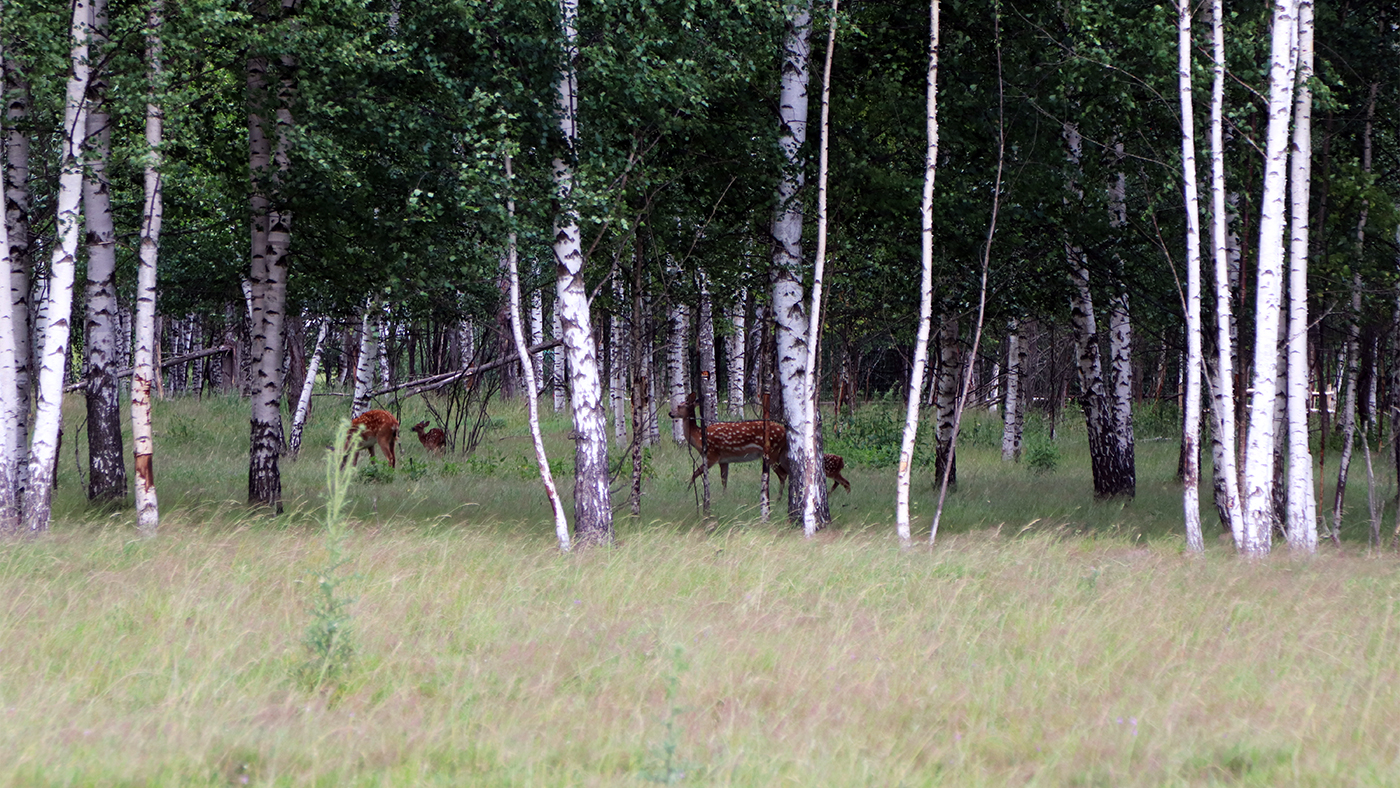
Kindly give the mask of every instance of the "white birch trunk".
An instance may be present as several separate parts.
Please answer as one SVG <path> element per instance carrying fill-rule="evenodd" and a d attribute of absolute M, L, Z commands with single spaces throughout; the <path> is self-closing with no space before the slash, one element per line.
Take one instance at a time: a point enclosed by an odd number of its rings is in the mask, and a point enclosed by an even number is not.
<path fill-rule="evenodd" d="M 705 423 L 712 424 L 719 422 L 718 406 L 717 375 L 713 302 L 709 290 L 707 277 L 702 270 L 697 277 L 700 289 L 697 325 L 697 347 L 699 374 L 700 402 Z"/>
<path fill-rule="evenodd" d="M 921 261 L 920 314 L 909 386 L 906 401 L 906 411 L 896 483 L 896 524 L 899 541 L 904 548 L 911 544 L 911 531 L 909 507 L 913 452 L 915 447 L 931 329 L 933 284 L 932 205 L 938 150 L 938 132 L 936 91 L 940 45 L 939 0 L 931 0 L 929 50 L 926 79 L 926 147 L 924 179 L 921 206 Z"/>
<path fill-rule="evenodd" d="M 15 349 L 17 333 L 12 299 L 8 293 L 0 293 L 0 538 L 15 537 L 20 530 L 19 465 L 22 444 L 18 440 L 20 417 L 18 402 Z M 9 273 L 12 265 L 7 217 L 0 216 L 0 274 Z M 5 199 L 8 168 L 4 162 L 0 162 L 0 202 Z M 0 39 L 0 63 L 5 62 L 4 42 Z M 4 13 L 3 0 L 0 0 L 0 14 Z M 4 130 L 0 127 L 0 138 L 4 138 Z M 0 117 L 0 122 L 8 118 Z"/>
<path fill-rule="evenodd" d="M 116 235 L 113 222 L 107 166 L 111 153 L 110 116 L 106 108 L 107 78 L 95 73 L 88 90 L 87 138 L 90 164 L 83 185 L 83 196 L 88 258 L 86 284 L 86 354 L 87 366 L 85 392 L 89 457 L 88 496 L 90 500 L 113 500 L 125 498 L 127 490 L 117 380 L 117 355 Z M 91 34 L 97 57 L 101 58 L 108 39 L 107 0 L 90 0 L 93 20 Z"/>
<path fill-rule="evenodd" d="M 1186 401 L 1182 448 L 1185 462 L 1183 503 L 1187 550 L 1196 553 L 1205 552 L 1200 515 L 1199 480 L 1202 352 L 1199 202 L 1197 186 L 1191 68 L 1191 0 L 1178 0 L 1178 85 L 1181 110 L 1182 158 L 1186 223 L 1186 260 L 1187 272 L 1186 317 L 1187 360 L 1185 389 Z"/>
<path fill-rule="evenodd" d="M 378 344 L 375 340 L 371 314 L 374 308 L 373 302 L 367 302 L 361 320 L 359 347 L 355 372 L 351 419 L 361 416 L 369 407 L 372 376 Z"/>
<path fill-rule="evenodd" d="M 667 346 L 667 366 L 670 404 L 674 407 L 684 401 L 688 394 L 688 371 L 687 354 L 689 329 L 688 310 L 685 305 L 677 303 L 671 307 L 669 320 L 671 329 Z M 686 429 L 684 419 L 673 419 L 672 430 L 674 443 L 684 446 L 687 442 Z"/>
<path fill-rule="evenodd" d="M 941 481 L 947 475 L 950 488 L 957 489 L 956 457 L 952 447 L 954 425 L 957 415 L 957 397 L 960 386 L 963 363 L 960 351 L 960 328 L 957 318 L 946 314 L 942 320 L 939 332 L 939 361 L 935 374 L 933 388 L 935 392 L 934 404 L 936 421 L 935 430 L 935 477 Z"/>
<path fill-rule="evenodd" d="M 578 0 L 561 0 L 565 66 L 558 77 L 558 110 L 566 151 L 552 161 L 559 209 L 555 216 L 553 245 L 557 275 L 557 302 L 572 385 L 573 427 L 576 435 L 574 504 L 576 534 L 581 542 L 612 543 L 612 524 L 607 457 L 606 423 L 596 349 L 583 270 L 584 261 L 577 210 L 573 203 L 573 163 L 576 157 L 578 96 L 576 64 L 578 53 L 576 25 Z"/>
<path fill-rule="evenodd" d="M 1105 404 L 1108 411 L 1114 461 L 1119 479 L 1113 494 L 1135 495 L 1135 442 L 1132 417 L 1132 341 L 1131 316 L 1126 288 L 1121 282 L 1115 282 L 1116 289 L 1109 301 L 1109 334 L 1108 338 L 1111 394 Z M 1111 182 L 1108 195 L 1110 228 L 1116 233 L 1121 232 L 1127 223 L 1126 192 L 1126 177 L 1120 170 Z M 1115 163 L 1120 165 L 1125 157 L 1122 141 L 1115 143 L 1113 153 Z M 1115 256 L 1115 264 L 1121 269 L 1121 261 Z M 1200 227 L 1196 227 L 1198 242 Z"/>
<path fill-rule="evenodd" d="M 772 288 L 778 380 L 789 435 L 788 461 L 791 473 L 788 508 L 789 519 L 795 522 L 801 515 L 808 465 L 812 460 L 801 437 L 809 431 L 805 361 L 808 356 L 807 316 L 803 296 L 803 258 L 801 245 L 803 214 L 800 192 L 805 182 L 800 154 L 807 135 L 811 9 L 810 0 L 795 0 L 785 5 L 787 23 L 782 66 L 779 110 L 781 129 L 779 143 L 786 165 L 778 183 L 775 215 L 772 226 L 774 245 L 770 279 Z"/>
<path fill-rule="evenodd" d="M 740 289 L 735 301 L 728 310 L 728 314 L 730 330 L 726 338 L 726 353 L 728 385 L 728 412 L 733 417 L 742 417 L 745 405 L 745 308 L 747 294 L 746 289 Z"/>
<path fill-rule="evenodd" d="M 304 426 L 309 414 L 315 382 L 319 369 L 325 341 L 329 326 L 329 320 L 321 319 L 313 351 L 309 361 L 291 426 L 289 441 L 289 454 L 295 458 L 299 453 Z"/>
<path fill-rule="evenodd" d="M 821 526 L 830 521 L 829 512 L 819 518 L 820 492 L 825 492 L 825 477 L 823 473 L 823 453 L 819 451 L 817 431 L 818 425 L 819 386 L 816 378 L 817 356 L 820 339 L 822 293 L 828 229 L 827 192 L 829 171 L 830 123 L 830 86 L 837 25 L 839 0 L 832 0 L 831 15 L 822 84 L 817 206 L 817 246 L 807 332 L 807 356 L 804 367 L 805 377 L 803 385 L 806 413 L 803 436 L 804 454 L 808 459 L 805 470 L 803 509 L 804 535 L 810 539 Z"/>
<path fill-rule="evenodd" d="M 131 407 L 135 480 L 134 484 L 138 529 L 143 535 L 151 536 L 156 533 L 159 518 L 158 499 L 153 467 L 154 444 L 151 411 L 151 391 L 154 368 L 154 331 L 159 243 L 163 217 L 163 199 L 160 172 L 163 129 L 162 88 L 162 55 L 163 0 L 153 0 L 149 9 L 146 35 L 149 88 L 145 122 L 146 157 L 144 175 L 144 203 L 139 245 L 139 260 L 132 364 Z"/>
<path fill-rule="evenodd" d="M 1332 533 L 1334 540 L 1339 537 L 1349 473 L 1349 469 L 1354 447 L 1358 393 L 1360 341 L 1361 280 L 1359 274 L 1354 274 L 1352 284 L 1351 313 L 1349 317 L 1345 350 L 1345 392 L 1338 418 L 1342 441 L 1338 462 L 1337 478 L 1332 509 Z"/>
<path fill-rule="evenodd" d="M 530 298 L 530 333 L 531 347 L 544 343 L 543 298 L 542 291 L 536 287 L 532 292 Z M 535 388 L 536 392 L 541 391 L 546 383 L 543 374 L 544 360 L 542 354 L 535 354 L 530 356 L 533 372 L 536 382 Z"/>
<path fill-rule="evenodd" d="M 620 276 L 614 276 L 612 284 L 614 307 L 610 322 L 610 351 L 609 390 L 615 442 L 620 449 L 628 444 L 628 362 L 628 328 L 623 305 L 626 298 L 625 287 Z"/>
<path fill-rule="evenodd" d="M 1288 465 L 1286 537 L 1291 549 L 1312 554 L 1318 546 L 1317 506 L 1313 481 L 1313 464 L 1309 442 L 1310 370 L 1308 360 L 1308 325 L 1307 278 L 1311 150 L 1311 113 L 1312 97 L 1309 82 L 1312 75 L 1313 47 L 1313 0 L 1302 0 L 1299 4 L 1297 86 L 1291 168 L 1291 228 L 1288 293 L 1289 303 L 1287 350 L 1287 387 Z"/>
<path fill-rule="evenodd" d="M 553 394 L 553 406 L 556 413 L 562 412 L 567 405 L 566 390 L 566 353 L 560 349 L 550 351 L 552 360 L 551 387 Z M 557 299 L 552 313 L 552 323 L 553 337 L 562 340 L 563 335 Z"/>
<path fill-rule="evenodd" d="M 7 226 L 9 261 L 8 266 L 0 269 L 0 276 L 8 276 L 14 355 L 16 400 L 15 405 L 14 440 L 19 452 L 16 456 L 16 485 L 22 490 L 28 470 L 24 457 L 28 448 L 33 379 L 33 360 L 30 278 L 31 268 L 29 165 L 29 136 L 22 129 L 29 116 L 29 87 L 20 62 L 5 54 L 0 60 L 4 73 L 5 160 L 0 165 L 6 168 L 6 185 L 1 195 L 4 205 L 4 221 Z"/>
<path fill-rule="evenodd" d="M 1021 339 L 1018 320 L 1013 318 L 1008 328 L 1005 396 L 1003 421 L 1002 458 L 1004 462 L 1019 461 L 1022 447 L 1022 429 L 1020 417 L 1021 397 L 1021 374 L 1025 351 Z"/>
<path fill-rule="evenodd" d="M 70 54 L 71 64 L 65 96 L 62 152 L 56 210 L 56 242 L 52 251 L 47 311 L 53 317 L 46 329 L 39 369 L 38 402 L 31 445 L 28 479 L 25 495 L 25 529 L 31 534 L 46 531 L 50 523 L 53 486 L 56 469 L 64 377 L 69 348 L 71 311 L 80 231 L 80 203 L 83 175 L 82 144 L 86 128 L 86 106 L 84 95 L 89 78 L 88 38 L 92 11 L 86 0 L 74 0 L 70 28 L 72 43 Z"/>
<path fill-rule="evenodd" d="M 538 393 L 535 374 L 524 375 L 525 380 L 530 429 L 540 475 L 555 519 L 556 536 L 561 550 L 567 552 L 571 547 L 569 528 L 562 501 L 555 486 L 544 445 L 540 427 Z M 509 304 L 512 333 L 522 369 L 533 370 L 532 364 L 522 324 L 516 234 L 513 230 L 508 233 L 506 253 Z M 513 224 L 515 210 L 513 197 L 507 197 L 507 218 Z M 508 184 L 512 181 L 511 160 L 508 153 L 505 160 L 506 179 Z"/>
<path fill-rule="evenodd" d="M 1283 234 L 1288 137 L 1291 117 L 1294 73 L 1292 50 L 1295 28 L 1296 0 L 1274 0 L 1268 116 L 1264 165 L 1264 190 L 1260 208 L 1260 228 L 1256 289 L 1254 369 L 1245 455 L 1243 491 L 1245 526 L 1240 551 L 1250 557 L 1268 553 L 1274 523 L 1273 488 L 1275 445 L 1273 414 L 1278 383 L 1277 367 L 1283 260 Z"/>
<path fill-rule="evenodd" d="M 1215 492 L 1217 509 L 1223 513 L 1236 545 L 1243 544 L 1244 530 L 1237 465 L 1235 370 L 1236 325 L 1233 314 L 1232 295 L 1238 275 L 1238 241 L 1228 229 L 1228 202 L 1225 187 L 1223 112 L 1225 61 L 1222 0 L 1212 0 L 1213 77 L 1211 111 L 1211 140 L 1212 252 L 1215 293 L 1217 369 L 1216 384 L 1212 389 L 1213 443 L 1220 447 L 1215 456 Z"/>
<path fill-rule="evenodd" d="M 378 339 L 377 367 L 379 378 L 379 388 L 386 389 L 392 385 L 393 376 L 391 367 L 392 359 L 392 347 L 391 322 L 385 318 L 382 307 L 376 316 L 376 332 Z"/>

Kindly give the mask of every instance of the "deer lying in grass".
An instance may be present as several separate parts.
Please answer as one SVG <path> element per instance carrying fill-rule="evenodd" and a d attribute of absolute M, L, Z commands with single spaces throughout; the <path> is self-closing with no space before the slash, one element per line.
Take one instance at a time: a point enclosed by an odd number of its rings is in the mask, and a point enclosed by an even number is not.
<path fill-rule="evenodd" d="M 383 451 L 391 468 L 396 466 L 395 446 L 399 431 L 399 420 L 385 410 L 376 409 L 368 411 L 353 419 L 347 443 L 347 450 L 351 442 L 359 443 L 351 456 L 353 466 L 357 464 L 360 451 L 368 450 L 372 460 L 375 456 L 373 448 L 377 445 Z"/>
<path fill-rule="evenodd" d="M 824 455 L 823 466 L 824 473 L 827 478 L 833 480 L 833 484 L 829 493 L 834 491 L 838 485 L 843 486 L 849 494 L 851 490 L 850 482 L 843 477 L 841 472 L 844 468 L 844 459 L 839 455 L 828 453 Z M 785 459 L 781 465 L 777 466 L 776 471 L 780 484 L 785 483 L 789 470 Z"/>
<path fill-rule="evenodd" d="M 691 484 L 707 468 L 719 464 L 722 487 L 727 488 L 728 464 L 767 458 L 774 468 L 786 463 L 787 443 L 786 427 L 780 422 L 768 420 L 753 420 L 733 422 L 719 422 L 707 425 L 702 433 L 694 418 L 696 396 L 692 394 L 683 402 L 672 408 L 669 417 L 685 419 L 687 439 L 691 446 L 705 453 L 705 463 L 692 474 Z"/>
<path fill-rule="evenodd" d="M 430 423 L 426 420 L 418 423 L 411 428 L 418 437 L 422 445 L 430 454 L 441 455 L 444 451 L 446 439 L 444 430 L 440 428 L 426 429 Z"/>

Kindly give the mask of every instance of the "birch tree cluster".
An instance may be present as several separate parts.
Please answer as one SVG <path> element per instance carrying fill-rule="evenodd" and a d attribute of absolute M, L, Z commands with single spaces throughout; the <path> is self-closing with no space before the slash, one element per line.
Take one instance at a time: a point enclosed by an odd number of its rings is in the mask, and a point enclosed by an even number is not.
<path fill-rule="evenodd" d="M 1137 434 L 1145 423 L 1168 423 L 1180 441 L 1187 542 L 1202 545 L 1201 497 L 1241 553 L 1264 554 L 1276 537 L 1305 552 L 1340 534 L 1353 459 L 1392 470 L 1400 459 L 1400 228 L 1400 13 L 1385 4 L 1247 0 L 1226 5 L 1133 2 L 841 3 L 800 0 L 659 0 L 650 3 L 217 0 L 62 3 L 2 0 L 4 261 L 11 287 L 0 303 L 0 529 L 16 534 L 46 530 L 59 435 L 86 446 L 85 484 L 93 502 L 135 498 L 156 525 L 150 399 L 215 395 L 248 400 L 249 505 L 281 509 L 280 464 L 297 456 L 308 408 L 389 408 L 421 391 L 457 392 L 435 416 L 455 452 L 475 445 L 466 401 L 528 397 L 573 419 L 573 539 L 607 542 L 625 484 L 609 478 L 609 455 L 633 460 L 631 509 L 641 507 L 641 448 L 686 437 L 664 414 L 692 393 L 702 422 L 768 417 L 788 424 L 793 464 L 787 513 L 796 522 L 823 445 L 866 402 L 893 397 L 928 422 L 930 469 L 956 495 L 959 412 L 978 407 L 1001 415 L 1003 461 L 1020 462 L 1030 422 L 1088 445 L 1094 497 L 1135 495 Z M 85 399 L 82 424 L 61 424 L 63 393 Z M 830 519 L 822 489 L 806 519 L 809 531 Z M 826 126 L 817 121 L 827 52 L 831 54 Z M 136 417 L 135 446 L 121 445 L 126 408 Z M 811 299 L 818 256 L 823 262 L 815 322 Z M 901 466 L 917 455 L 908 431 Z"/>

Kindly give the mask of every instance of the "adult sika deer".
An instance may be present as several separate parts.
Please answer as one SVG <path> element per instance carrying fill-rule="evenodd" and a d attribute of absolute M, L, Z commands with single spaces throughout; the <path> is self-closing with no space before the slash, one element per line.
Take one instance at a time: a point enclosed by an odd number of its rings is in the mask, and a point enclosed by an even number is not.
<path fill-rule="evenodd" d="M 358 443 L 352 455 L 352 466 L 357 464 L 358 454 L 367 449 L 372 460 L 375 456 L 373 448 L 377 445 L 383 451 L 391 468 L 396 466 L 395 444 L 397 440 L 400 426 L 398 419 L 386 411 L 378 409 L 367 411 L 352 420 L 349 439 Z"/>
<path fill-rule="evenodd" d="M 670 418 L 684 418 L 687 438 L 691 446 L 705 453 L 705 465 L 697 469 L 692 476 L 692 484 L 706 468 L 719 464 L 722 486 L 727 488 L 728 464 L 757 460 L 766 457 L 774 468 L 786 463 L 787 447 L 786 427 L 780 422 L 768 420 L 754 420 L 715 423 L 706 426 L 702 433 L 694 417 L 696 398 L 693 394 L 670 411 Z"/>

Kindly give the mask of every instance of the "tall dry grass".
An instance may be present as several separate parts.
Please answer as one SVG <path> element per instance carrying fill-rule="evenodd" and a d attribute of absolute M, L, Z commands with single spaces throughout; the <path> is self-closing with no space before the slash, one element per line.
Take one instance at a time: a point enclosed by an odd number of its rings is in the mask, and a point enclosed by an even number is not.
<path fill-rule="evenodd" d="M 664 445 L 654 453 L 643 519 L 618 518 L 618 546 L 559 555 L 537 482 L 511 464 L 517 416 L 506 410 L 475 463 L 428 460 L 411 443 L 402 454 L 425 463 L 423 476 L 355 484 L 344 550 L 356 658 L 335 693 L 305 693 L 295 679 L 327 542 L 316 524 L 326 492 L 317 446 L 330 445 L 335 413 L 314 424 L 304 459 L 284 466 L 291 505 L 281 518 L 243 508 L 246 418 L 235 402 L 161 402 L 162 535 L 139 541 L 126 511 L 91 513 L 75 493 L 71 458 L 62 480 L 60 517 L 50 536 L 0 548 L 0 783 L 91 785 L 625 785 L 667 780 L 706 785 L 1389 785 L 1400 770 L 1400 692 L 1394 556 L 1351 543 L 1308 560 L 1239 561 L 1221 544 L 1197 560 L 1181 555 L 1173 444 L 1145 442 L 1139 449 L 1139 498 L 1130 504 L 1093 502 L 1069 441 L 1059 470 L 1041 477 L 1004 465 L 974 444 L 961 456 L 953 531 L 935 547 L 900 551 L 886 514 L 894 489 L 882 470 L 847 469 L 857 492 L 834 496 L 836 525 L 810 542 L 785 525 L 754 523 L 755 467 L 734 466 L 729 491 L 716 495 L 716 525 L 704 527 L 682 482 L 689 472 L 683 451 Z M 553 450 L 564 448 L 562 419 L 552 423 Z"/>

